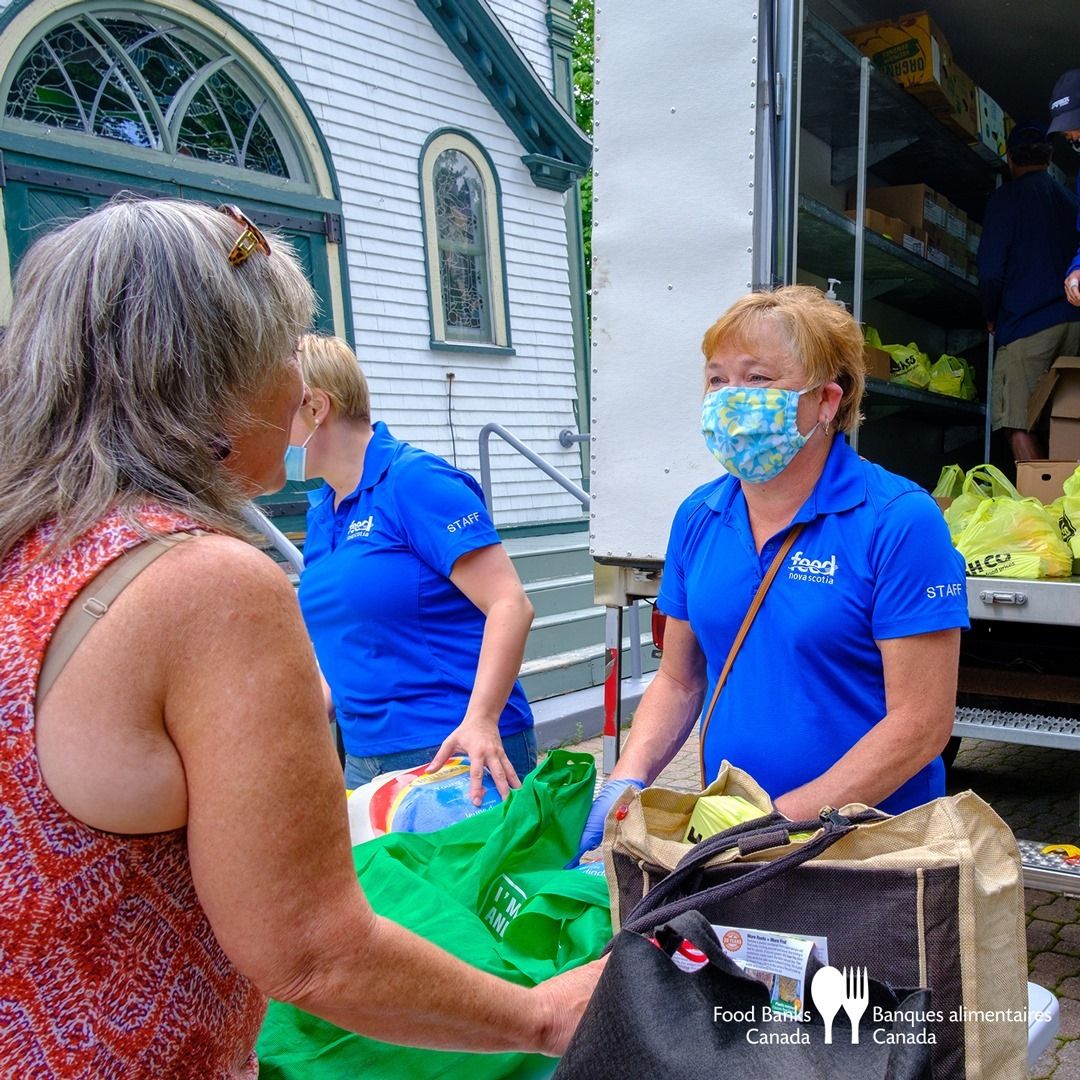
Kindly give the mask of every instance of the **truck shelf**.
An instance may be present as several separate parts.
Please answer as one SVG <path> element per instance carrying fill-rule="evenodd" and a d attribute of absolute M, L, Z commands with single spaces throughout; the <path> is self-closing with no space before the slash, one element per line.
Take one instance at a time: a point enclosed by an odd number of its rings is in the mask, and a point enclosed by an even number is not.
<path fill-rule="evenodd" d="M 864 289 L 866 297 L 877 299 L 948 328 L 981 329 L 983 320 L 976 287 L 965 279 L 905 249 L 885 237 L 864 229 Z M 822 277 L 833 276 L 850 281 L 854 274 L 854 221 L 806 195 L 799 195 L 798 260 L 801 267 Z"/>
<path fill-rule="evenodd" d="M 866 378 L 866 389 L 868 397 L 866 405 L 871 418 L 885 406 L 891 404 L 897 406 L 918 406 L 921 410 L 932 411 L 944 410 L 952 414 L 963 414 L 971 417 L 971 423 L 985 415 L 985 407 L 981 402 L 966 401 L 945 395 L 918 389 L 874 378 Z"/>
<path fill-rule="evenodd" d="M 954 736 L 966 737 L 1061 749 L 1080 750 L 1080 718 L 1073 716 L 1065 717 L 1006 711 L 965 706 L 956 709 L 953 731 Z"/>
<path fill-rule="evenodd" d="M 981 221 L 985 200 L 994 188 L 994 175 L 1004 164 L 991 164 L 961 138 L 943 126 L 933 114 L 889 76 L 871 66 L 868 161 L 869 169 L 889 184 L 925 182 Z M 813 94 L 803 93 L 801 119 L 804 127 L 832 147 L 832 184 L 841 185 L 854 179 L 857 169 L 859 81 L 857 73 L 863 54 L 841 34 L 809 11 L 805 18 L 800 79 L 804 87 L 813 87 Z"/>

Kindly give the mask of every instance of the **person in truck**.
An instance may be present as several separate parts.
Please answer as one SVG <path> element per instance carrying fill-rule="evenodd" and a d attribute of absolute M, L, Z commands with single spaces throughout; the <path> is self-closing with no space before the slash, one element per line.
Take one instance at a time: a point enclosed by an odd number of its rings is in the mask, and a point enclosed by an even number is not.
<path fill-rule="evenodd" d="M 1050 104 L 1051 119 L 1048 128 L 1049 133 L 1060 133 L 1069 143 L 1074 151 L 1080 154 L 1080 69 L 1071 69 L 1061 76 L 1055 86 Z M 1065 295 L 1070 304 L 1080 308 L 1080 250 L 1077 251 L 1069 266 L 1064 282 Z M 1077 180 L 1078 195 L 1080 195 L 1080 174 Z M 1080 231 L 1080 215 L 1078 215 L 1076 228 Z"/>
<path fill-rule="evenodd" d="M 1029 430 L 1028 407 L 1037 382 L 1058 357 L 1080 353 L 1080 307 L 1071 306 L 1061 291 L 1061 274 L 1076 250 L 1077 199 L 1047 173 L 1053 151 L 1047 131 L 1037 123 L 1022 123 L 1013 128 L 1007 140 L 1007 159 L 1012 180 L 995 191 L 988 201 L 978 254 L 979 288 L 987 329 L 996 335 L 997 350 L 994 362 L 991 396 L 992 428 L 1004 432 L 1015 461 L 1045 459 L 1046 449 L 1038 436 Z"/>
<path fill-rule="evenodd" d="M 678 509 L 671 529 L 658 605 L 668 617 L 661 666 L 638 707 L 623 754 L 594 802 L 580 845 L 582 853 L 598 845 L 607 813 L 625 787 L 649 785 L 678 752 L 709 702 L 701 733 L 705 783 L 715 778 L 724 759 L 752 774 L 789 819 L 815 817 L 823 807 L 859 802 L 897 813 L 945 793 L 941 754 L 953 725 L 960 630 L 968 626 L 963 559 L 953 547 L 943 518 L 926 490 L 859 457 L 846 440 L 859 422 L 864 381 L 863 334 L 852 316 L 809 286 L 744 295 L 704 334 L 705 382 L 701 426 L 705 444 L 727 472 L 692 493 Z M 768 589 L 717 698 L 716 684 L 754 598 Z"/>

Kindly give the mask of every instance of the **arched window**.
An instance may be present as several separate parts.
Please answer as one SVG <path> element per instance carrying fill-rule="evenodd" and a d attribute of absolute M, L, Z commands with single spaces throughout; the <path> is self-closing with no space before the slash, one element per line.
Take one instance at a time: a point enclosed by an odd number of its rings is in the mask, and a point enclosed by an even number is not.
<path fill-rule="evenodd" d="M 433 348 L 460 348 L 502 352 L 511 350 L 503 252 L 500 197 L 496 172 L 483 148 L 463 132 L 445 130 L 430 137 L 421 155 L 420 173 L 431 320 L 431 344 Z"/>
<path fill-rule="evenodd" d="M 58 23 L 37 39 L 10 79 L 5 102 L 5 126 L 20 122 L 95 136 L 219 166 L 223 165 L 302 182 L 307 179 L 288 126 L 267 91 L 257 84 L 241 62 L 208 35 L 167 15 L 94 9 Z"/>

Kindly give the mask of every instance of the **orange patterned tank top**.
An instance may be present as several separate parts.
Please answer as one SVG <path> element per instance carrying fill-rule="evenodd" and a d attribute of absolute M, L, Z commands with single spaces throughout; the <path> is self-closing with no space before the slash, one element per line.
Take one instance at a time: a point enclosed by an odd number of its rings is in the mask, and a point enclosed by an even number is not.
<path fill-rule="evenodd" d="M 95 830 L 69 815 L 48 791 L 37 761 L 34 734 L 36 686 L 46 646 L 64 610 L 84 585 L 117 556 L 141 540 L 136 530 L 112 513 L 54 559 L 35 562 L 51 536 L 48 524 L 27 535 L 0 566 L 0 1077 L 85 1078 L 94 1080 L 257 1077 L 258 1068 L 253 1049 L 265 1009 L 265 999 L 225 956 L 197 900 L 187 856 L 185 831 L 129 837 Z M 194 523 L 164 509 L 149 507 L 139 515 L 151 529 L 165 534 L 194 527 Z"/>

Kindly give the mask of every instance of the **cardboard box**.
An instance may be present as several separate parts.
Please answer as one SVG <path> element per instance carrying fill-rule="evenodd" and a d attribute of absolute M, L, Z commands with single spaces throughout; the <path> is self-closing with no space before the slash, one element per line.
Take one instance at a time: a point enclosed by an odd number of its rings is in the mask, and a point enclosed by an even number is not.
<path fill-rule="evenodd" d="M 952 60 L 951 50 L 944 36 L 925 11 L 914 13 L 897 20 L 886 20 L 850 29 L 844 35 L 878 67 L 902 86 L 908 89 L 941 83 L 944 69 Z"/>
<path fill-rule="evenodd" d="M 938 87 L 917 87 L 911 91 L 930 109 L 941 123 L 963 139 L 970 140 L 978 138 L 979 125 L 977 87 L 973 80 L 950 59 L 943 69 L 942 81 Z"/>
<path fill-rule="evenodd" d="M 949 259 L 947 253 L 941 249 L 933 245 L 928 243 L 926 255 L 927 260 L 943 268 L 947 269 L 949 265 Z"/>
<path fill-rule="evenodd" d="M 925 10 L 898 18 L 870 24 L 845 31 L 845 36 L 883 71 L 914 95 L 946 125 L 968 140 L 977 138 L 979 129 L 977 91 L 975 84 L 956 64 L 952 52 L 944 36 Z"/>
<path fill-rule="evenodd" d="M 1022 496 L 1036 498 L 1047 504 L 1063 495 L 1063 482 L 1073 475 L 1078 465 L 1077 460 L 1034 460 L 1017 462 L 1017 475 L 1016 486 Z"/>
<path fill-rule="evenodd" d="M 920 230 L 913 227 L 909 227 L 904 236 L 902 242 L 904 249 L 922 258 L 926 257 L 926 234 L 925 230 Z"/>
<path fill-rule="evenodd" d="M 905 222 L 901 218 L 885 214 L 869 207 L 865 212 L 864 219 L 865 228 L 896 243 L 901 243 L 907 227 Z M 851 209 L 844 212 L 850 220 L 855 221 L 855 210 Z"/>
<path fill-rule="evenodd" d="M 971 145 L 976 152 L 991 163 L 998 163 L 1004 158 L 1006 149 L 1005 111 L 981 87 L 977 87 L 976 93 L 979 125 L 978 139 Z"/>
<path fill-rule="evenodd" d="M 950 204 L 946 216 L 946 230 L 949 236 L 962 242 L 966 249 L 966 244 L 968 225 L 966 213 L 958 208 Z"/>
<path fill-rule="evenodd" d="M 867 207 L 900 219 L 915 229 L 924 229 L 930 223 L 944 228 L 946 219 L 944 210 L 938 200 L 937 193 L 924 183 L 886 187 L 869 188 L 866 192 Z M 853 193 L 849 197 L 849 208 L 854 199 Z"/>
<path fill-rule="evenodd" d="M 881 349 L 875 348 L 864 343 L 863 350 L 867 376 L 888 381 L 891 377 L 891 358 L 890 354 Z"/>
<path fill-rule="evenodd" d="M 1029 404 L 1027 421 L 1029 430 L 1035 427 L 1048 403 L 1050 408 L 1050 430 L 1049 447 L 1050 459 L 1061 461 L 1080 461 L 1080 357 L 1060 357 L 1037 383 Z"/>
<path fill-rule="evenodd" d="M 953 497 L 942 497 L 934 496 L 934 501 L 943 512 L 949 508 L 954 500 Z"/>
<path fill-rule="evenodd" d="M 1074 418 L 1065 418 L 1051 417 L 1049 443 L 1049 451 L 1054 459 L 1071 459 L 1074 463 L 1080 460 L 1080 417 Z"/>

